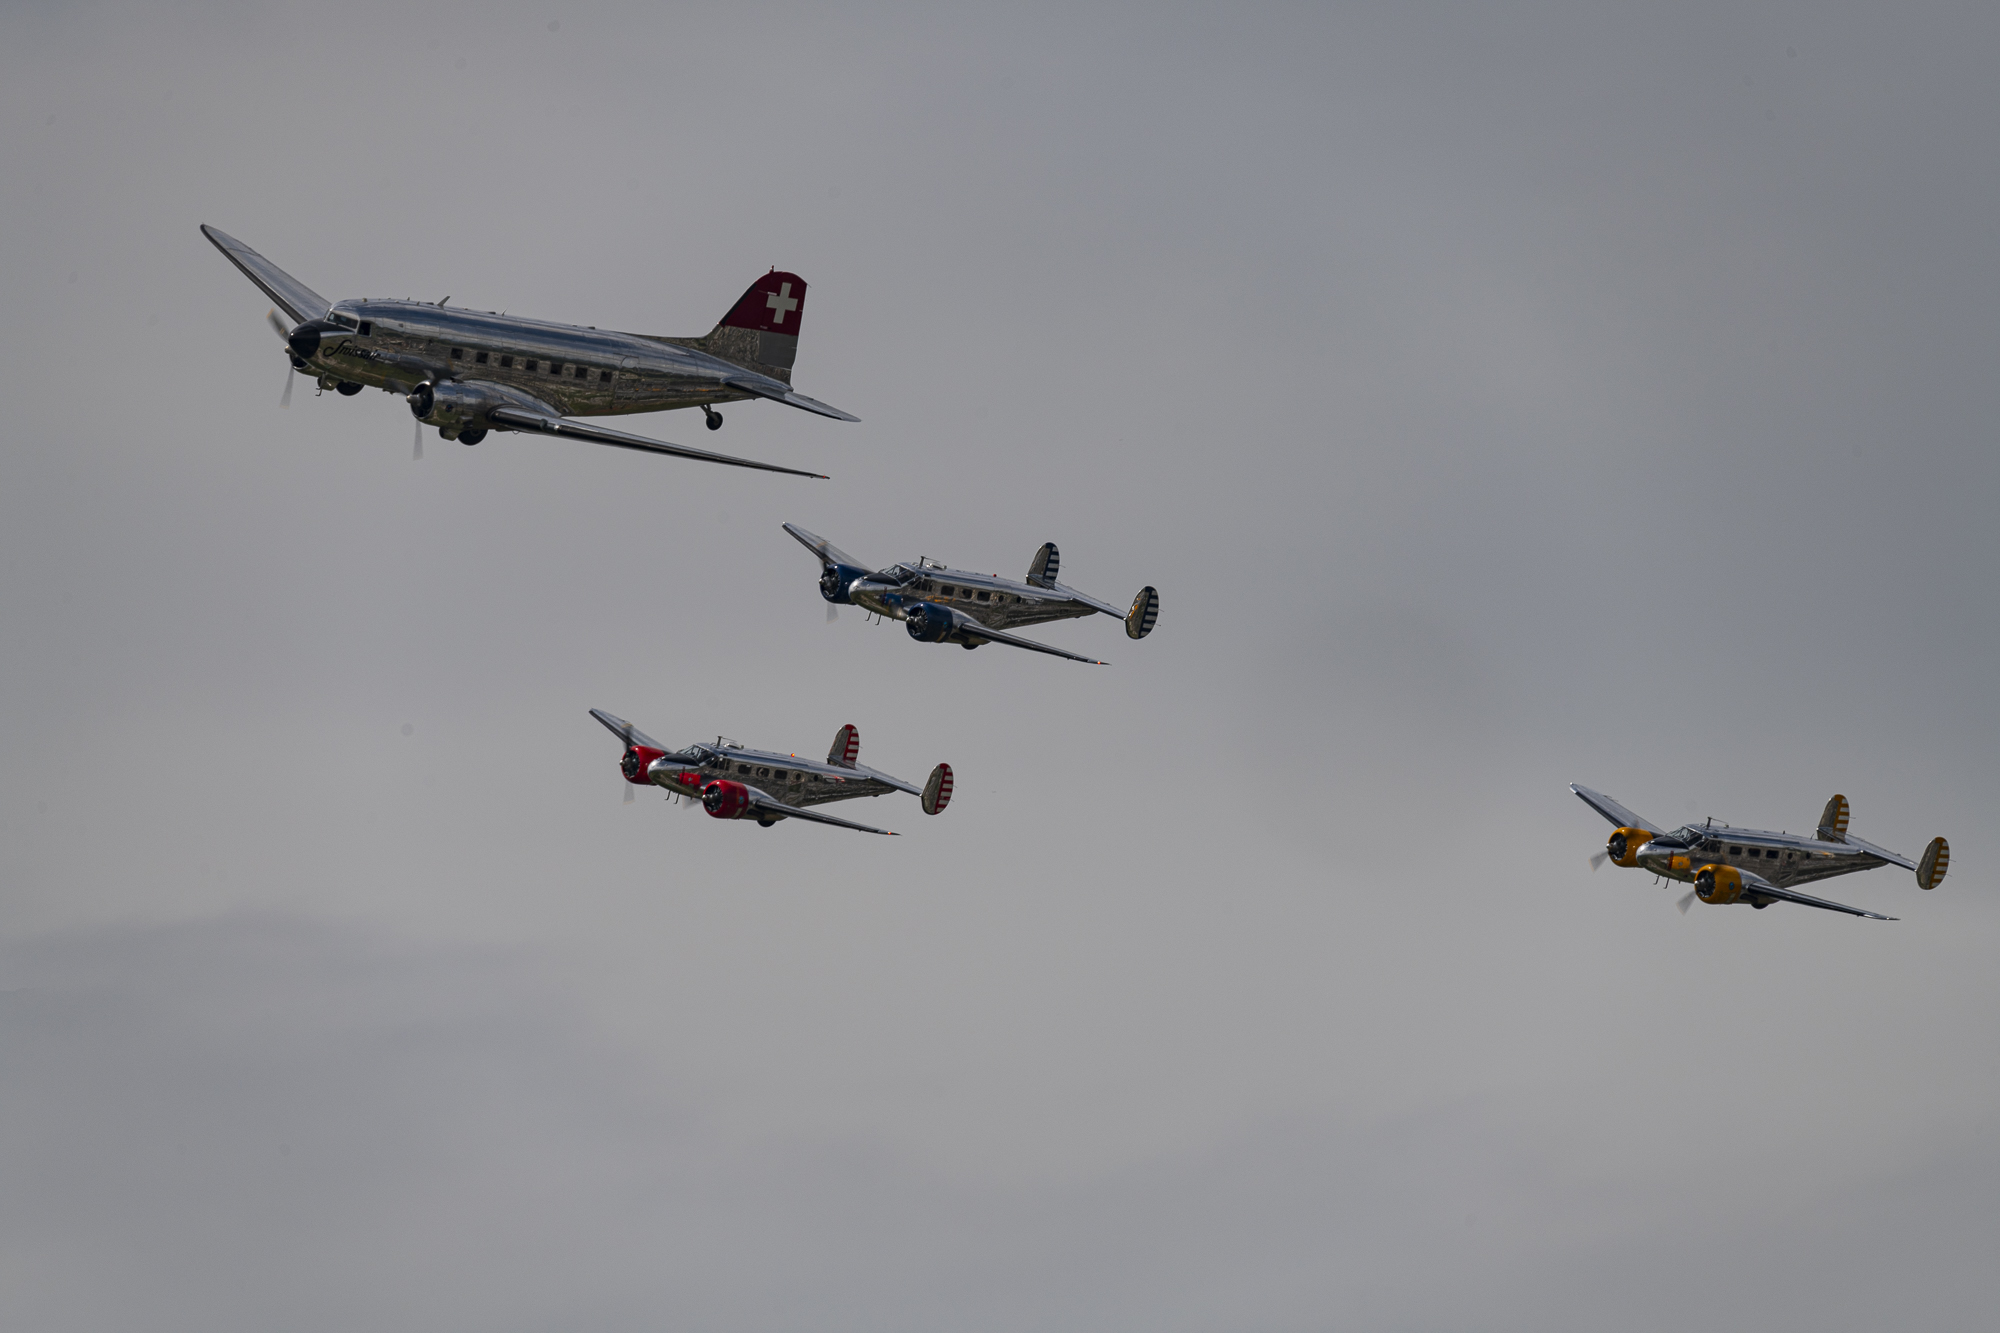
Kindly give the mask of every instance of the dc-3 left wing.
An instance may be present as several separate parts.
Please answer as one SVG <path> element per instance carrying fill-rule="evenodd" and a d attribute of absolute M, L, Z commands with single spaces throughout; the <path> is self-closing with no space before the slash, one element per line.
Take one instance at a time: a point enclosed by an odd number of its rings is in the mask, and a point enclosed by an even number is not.
<path fill-rule="evenodd" d="M 501 406 L 488 409 L 485 417 L 497 426 L 514 431 L 549 434 L 622 448 L 735 466 L 822 479 L 827 479 L 824 475 L 672 444 L 562 417 L 551 412 L 540 412 L 517 406 Z"/>
<path fill-rule="evenodd" d="M 1643 829 L 1651 833 L 1664 832 L 1664 827 L 1642 818 L 1610 797 L 1575 784 L 1570 784 L 1570 789 L 1588 805 L 1616 826 Z"/>
<path fill-rule="evenodd" d="M 202 224 L 200 229 L 216 248 L 298 324 L 324 319 L 330 309 L 328 301 L 246 245 L 211 226 Z"/>
<path fill-rule="evenodd" d="M 1742 875 L 1746 896 L 1772 899 L 1883 921 L 1893 921 L 1897 919 L 1776 886 L 1746 870 Z"/>

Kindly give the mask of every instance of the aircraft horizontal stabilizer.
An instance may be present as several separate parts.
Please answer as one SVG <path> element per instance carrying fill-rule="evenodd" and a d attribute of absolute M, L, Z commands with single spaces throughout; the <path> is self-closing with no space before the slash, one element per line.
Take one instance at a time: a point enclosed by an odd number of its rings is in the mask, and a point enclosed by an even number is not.
<path fill-rule="evenodd" d="M 822 402 L 791 390 L 780 382 L 762 378 L 732 377 L 724 381 L 727 386 L 745 393 L 783 403 L 824 416 L 847 422 L 859 422 L 859 418 Z"/>

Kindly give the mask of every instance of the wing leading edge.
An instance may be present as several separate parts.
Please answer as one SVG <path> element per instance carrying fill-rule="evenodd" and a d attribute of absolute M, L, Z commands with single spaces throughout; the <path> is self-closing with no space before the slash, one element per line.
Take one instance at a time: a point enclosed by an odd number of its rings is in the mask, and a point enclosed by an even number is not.
<path fill-rule="evenodd" d="M 211 226 L 202 223 L 200 231 L 220 252 L 274 302 L 290 315 L 294 324 L 323 319 L 330 309 L 330 302 L 249 247 Z"/>
<path fill-rule="evenodd" d="M 1610 797 L 1575 784 L 1570 784 L 1570 789 L 1588 805 L 1617 827 L 1641 828 L 1650 833 L 1664 832 L 1664 827 L 1642 818 Z"/>
<path fill-rule="evenodd" d="M 549 434 L 633 450 L 826 480 L 824 475 L 677 445 L 581 422 L 568 418 L 540 413 L 513 406 L 488 408 L 485 417 L 500 428 L 527 433 Z"/>
<path fill-rule="evenodd" d="M 1894 921 L 1898 919 L 1776 886 L 1748 872 L 1743 872 L 1746 894 L 1754 898 L 1760 897 L 1828 910 L 1880 921 Z"/>

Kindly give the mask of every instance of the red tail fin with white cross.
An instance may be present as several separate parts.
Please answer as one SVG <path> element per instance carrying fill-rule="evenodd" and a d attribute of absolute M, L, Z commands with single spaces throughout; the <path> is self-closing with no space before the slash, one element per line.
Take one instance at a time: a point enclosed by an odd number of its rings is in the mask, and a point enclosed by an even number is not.
<path fill-rule="evenodd" d="M 706 339 L 709 351 L 788 382 L 795 359 L 807 283 L 797 274 L 773 270 L 755 281 Z"/>

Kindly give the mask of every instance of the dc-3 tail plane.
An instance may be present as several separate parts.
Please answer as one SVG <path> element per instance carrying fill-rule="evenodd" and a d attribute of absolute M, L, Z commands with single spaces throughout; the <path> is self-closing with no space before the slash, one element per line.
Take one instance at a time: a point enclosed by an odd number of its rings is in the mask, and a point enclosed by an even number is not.
<path fill-rule="evenodd" d="M 924 558 L 873 571 L 825 539 L 788 522 L 783 529 L 821 561 L 820 591 L 832 620 L 838 605 L 851 604 L 889 619 L 903 620 L 910 637 L 921 642 L 954 643 L 969 650 L 991 641 L 1091 664 L 1103 662 L 1005 632 L 1016 627 L 1101 613 L 1123 619 L 1128 637 L 1137 641 L 1150 633 L 1159 619 L 1159 595 L 1151 585 L 1141 589 L 1127 612 L 1057 581 L 1060 559 L 1055 543 L 1045 543 L 1034 556 L 1025 581 L 955 569 Z"/>
<path fill-rule="evenodd" d="M 407 300 L 364 299 L 330 302 L 249 247 L 207 224 L 202 234 L 279 308 L 268 316 L 286 350 L 293 371 L 315 377 L 320 387 L 350 397 L 370 385 L 404 397 L 417 423 L 415 457 L 422 458 L 422 427 L 434 426 L 442 438 L 474 446 L 493 429 L 552 435 L 632 450 L 823 479 L 822 474 L 676 445 L 580 421 L 578 417 L 630 414 L 700 406 L 712 431 L 723 423 L 714 403 L 763 398 L 850 423 L 859 419 L 790 388 L 807 283 L 797 275 L 773 270 L 755 281 L 712 331 L 702 338 L 637 335 L 531 320 L 514 316 Z M 282 402 L 288 404 L 292 382 L 288 373 Z"/>
<path fill-rule="evenodd" d="M 808 806 L 899 791 L 917 795 L 927 816 L 941 813 L 951 800 L 955 777 L 949 764 L 938 763 L 922 789 L 858 763 L 859 735 L 851 723 L 839 729 L 824 763 L 793 755 L 752 750 L 719 737 L 713 745 L 698 742 L 681 751 L 668 750 L 620 717 L 592 708 L 589 714 L 619 738 L 625 749 L 619 761 L 629 803 L 634 786 L 655 786 L 699 804 L 710 816 L 720 819 L 753 819 L 766 829 L 785 819 L 797 819 L 893 837 L 892 831 L 832 817 Z"/>
<path fill-rule="evenodd" d="M 1935 837 L 1917 862 L 1848 834 L 1850 808 L 1846 796 L 1837 794 L 1826 803 L 1814 835 L 1803 835 L 1739 828 L 1711 822 L 1670 831 L 1641 817 L 1608 796 L 1571 783 L 1571 791 L 1615 826 L 1604 850 L 1590 858 L 1594 869 L 1608 860 L 1622 867 L 1645 869 L 1664 878 L 1694 885 L 1676 904 L 1683 915 L 1696 900 L 1712 905 L 1747 904 L 1760 910 L 1776 902 L 1789 902 L 1876 920 L 1897 919 L 1801 893 L 1792 886 L 1889 864 L 1914 872 L 1920 889 L 1933 890 L 1946 876 L 1950 852 L 1945 838 Z"/>

